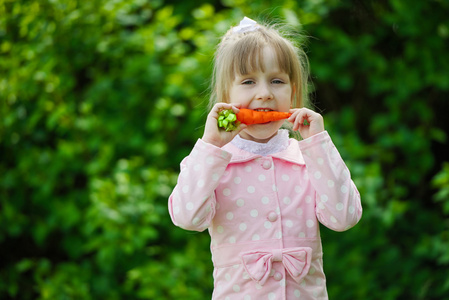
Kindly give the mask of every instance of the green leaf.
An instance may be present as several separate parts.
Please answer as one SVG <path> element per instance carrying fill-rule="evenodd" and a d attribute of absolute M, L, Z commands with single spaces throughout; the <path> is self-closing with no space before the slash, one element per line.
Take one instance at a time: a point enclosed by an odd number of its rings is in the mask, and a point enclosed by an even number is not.
<path fill-rule="evenodd" d="M 237 119 L 236 115 L 232 110 L 228 109 L 229 110 L 223 110 L 219 112 L 218 122 L 218 126 L 226 131 L 232 131 L 237 129 L 240 124 L 240 123 Z"/>

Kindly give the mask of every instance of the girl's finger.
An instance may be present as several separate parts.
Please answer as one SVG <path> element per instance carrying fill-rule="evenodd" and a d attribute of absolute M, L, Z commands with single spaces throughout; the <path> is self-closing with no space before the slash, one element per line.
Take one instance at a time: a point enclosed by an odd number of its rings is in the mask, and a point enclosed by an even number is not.
<path fill-rule="evenodd" d="M 289 111 L 292 115 L 286 120 L 292 123 L 294 123 L 294 122 L 298 116 L 300 112 L 300 109 L 290 109 Z"/>
<path fill-rule="evenodd" d="M 234 113 L 236 113 L 236 114 L 240 112 L 239 106 L 240 108 L 241 104 L 239 104 L 233 105 L 232 103 L 232 107 L 231 107 Z"/>
<path fill-rule="evenodd" d="M 303 109 L 301 109 L 294 113 L 294 124 L 293 129 L 295 130 L 297 130 L 304 124 L 304 120 L 308 119 L 307 118 L 307 112 Z"/>
<path fill-rule="evenodd" d="M 218 113 L 219 111 L 228 109 L 232 109 L 234 113 L 238 113 L 239 111 L 239 107 L 242 105 L 238 103 L 227 103 L 221 102 L 215 104 L 212 110 Z"/>
<path fill-rule="evenodd" d="M 300 117 L 299 121 L 301 121 L 299 123 L 303 124 L 305 120 L 306 121 L 309 123 L 321 116 L 321 115 L 309 109 L 305 108 L 301 108 L 301 109 L 294 110 L 290 110 L 290 112 L 294 111 L 293 114 L 290 118 L 298 119 L 298 117 Z"/>
<path fill-rule="evenodd" d="M 234 110 L 234 109 L 232 105 L 227 103 L 219 102 L 220 103 L 216 103 L 212 108 L 209 114 L 212 117 L 218 120 L 219 112 L 223 110 L 230 109 Z"/>

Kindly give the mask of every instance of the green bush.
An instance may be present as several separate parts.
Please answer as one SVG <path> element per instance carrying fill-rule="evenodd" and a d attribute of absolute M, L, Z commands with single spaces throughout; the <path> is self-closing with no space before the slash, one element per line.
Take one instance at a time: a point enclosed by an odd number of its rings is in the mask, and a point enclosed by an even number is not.
<path fill-rule="evenodd" d="M 448 52 L 449 25 L 446 14 L 449 4 L 444 1 L 422 1 L 411 4 L 404 0 L 376 1 L 255 1 L 226 0 L 219 1 L 107 0 L 0 0 L 0 299 L 208 299 L 212 291 L 212 266 L 207 233 L 192 233 L 173 227 L 167 209 L 167 198 L 176 182 L 180 162 L 201 135 L 205 118 L 212 54 L 220 36 L 245 15 L 254 18 L 280 18 L 310 36 L 306 48 L 311 64 L 314 105 L 324 116 L 326 127 L 349 167 L 362 196 L 364 214 L 360 223 L 348 232 L 338 233 L 323 229 L 322 234 L 330 299 L 441 299 L 449 293 L 448 267 L 449 227 L 449 176 L 447 152 L 449 69 Z"/>

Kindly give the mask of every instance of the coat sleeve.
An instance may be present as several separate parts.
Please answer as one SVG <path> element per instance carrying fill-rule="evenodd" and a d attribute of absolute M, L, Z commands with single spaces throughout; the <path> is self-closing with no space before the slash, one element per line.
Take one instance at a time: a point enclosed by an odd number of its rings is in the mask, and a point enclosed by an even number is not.
<path fill-rule="evenodd" d="M 326 130 L 309 138 L 299 142 L 300 148 L 304 157 L 310 181 L 316 192 L 316 214 L 318 219 L 322 224 L 331 229 L 337 231 L 344 231 L 356 225 L 360 219 L 362 214 L 362 209 L 360 195 L 355 185 L 352 180 L 348 169 L 332 141 Z"/>
<path fill-rule="evenodd" d="M 181 163 L 180 168 L 180 172 L 177 183 L 172 193 L 169 197 L 168 206 L 170 215 L 172 220 L 175 225 L 187 230 L 198 231 L 202 231 L 208 228 L 215 214 L 216 204 L 215 191 L 224 172 L 231 159 L 231 154 L 221 149 L 210 144 L 206 143 L 199 139 L 195 145 L 192 151 Z"/>

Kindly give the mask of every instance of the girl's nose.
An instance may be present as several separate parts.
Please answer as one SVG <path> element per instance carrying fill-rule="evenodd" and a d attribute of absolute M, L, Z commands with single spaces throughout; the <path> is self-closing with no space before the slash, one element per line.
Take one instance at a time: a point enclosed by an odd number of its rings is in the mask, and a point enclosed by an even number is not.
<path fill-rule="evenodd" d="M 260 84 L 257 93 L 257 100 L 271 100 L 273 99 L 273 95 L 270 87 L 269 84 L 265 83 L 264 84 Z"/>

